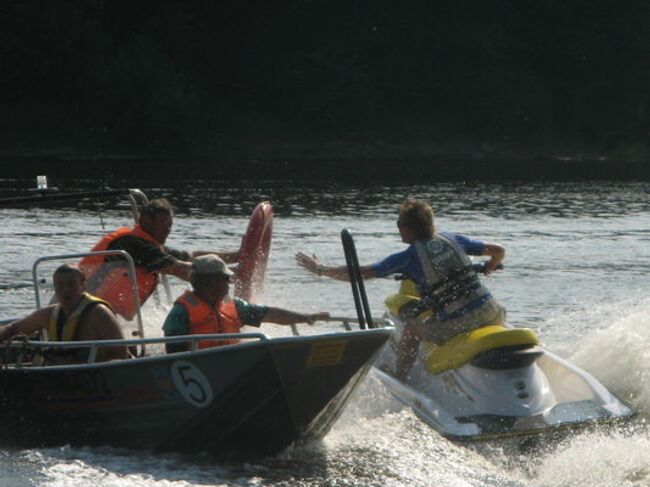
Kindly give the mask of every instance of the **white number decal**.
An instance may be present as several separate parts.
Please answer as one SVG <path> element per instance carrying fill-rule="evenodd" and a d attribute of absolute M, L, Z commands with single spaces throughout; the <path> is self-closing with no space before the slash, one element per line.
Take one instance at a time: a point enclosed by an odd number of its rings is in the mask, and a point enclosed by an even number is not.
<path fill-rule="evenodd" d="M 180 360 L 173 363 L 171 369 L 172 380 L 177 389 L 184 398 L 193 405 L 199 407 L 204 407 L 211 403 L 213 399 L 213 394 L 212 389 L 208 380 L 198 367 L 187 361 Z"/>

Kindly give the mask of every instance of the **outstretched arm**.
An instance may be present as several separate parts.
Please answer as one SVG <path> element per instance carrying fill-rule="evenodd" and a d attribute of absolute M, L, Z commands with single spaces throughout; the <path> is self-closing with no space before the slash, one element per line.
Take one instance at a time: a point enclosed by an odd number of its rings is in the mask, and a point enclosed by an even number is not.
<path fill-rule="evenodd" d="M 486 243 L 483 251 L 482 255 L 486 256 L 490 256 L 490 260 L 486 263 L 485 272 L 486 275 L 497 269 L 503 260 L 505 256 L 505 248 L 498 244 L 492 244 Z"/>
<path fill-rule="evenodd" d="M 192 251 L 191 256 L 192 260 L 197 257 L 204 255 L 211 254 L 215 254 L 219 256 L 226 264 L 233 264 L 238 263 L 239 259 L 239 251 L 229 252 L 205 251 Z"/>
<path fill-rule="evenodd" d="M 192 267 L 190 262 L 183 261 L 179 260 L 174 260 L 176 261 L 172 264 L 159 270 L 165 274 L 172 275 L 186 281 L 189 280 L 189 274 Z"/>
<path fill-rule="evenodd" d="M 174 276 L 186 281 L 189 280 L 189 275 L 192 268 L 192 264 L 191 261 L 175 260 L 174 263 L 161 269 L 160 272 Z M 191 259 L 204 255 L 213 254 L 219 255 L 227 264 L 238 262 L 239 252 L 219 253 L 207 251 L 195 251 L 191 253 Z"/>
<path fill-rule="evenodd" d="M 304 314 L 280 308 L 269 307 L 263 319 L 264 321 L 282 325 L 292 325 L 300 323 L 305 323 L 312 324 L 316 321 L 328 319 L 330 314 L 326 312 L 322 312 L 309 314 Z"/>
<path fill-rule="evenodd" d="M 54 305 L 52 305 L 37 310 L 26 317 L 0 328 L 0 340 L 6 340 L 16 335 L 21 334 L 29 335 L 47 327 Z"/>
<path fill-rule="evenodd" d="M 326 266 L 321 263 L 315 255 L 310 256 L 299 251 L 295 256 L 297 263 L 308 271 L 319 276 L 324 276 L 343 281 L 349 281 L 349 276 L 347 266 L 341 266 L 337 267 L 333 266 Z M 361 266 L 360 269 L 361 277 L 364 279 L 370 279 L 376 277 L 374 270 L 369 266 Z"/>

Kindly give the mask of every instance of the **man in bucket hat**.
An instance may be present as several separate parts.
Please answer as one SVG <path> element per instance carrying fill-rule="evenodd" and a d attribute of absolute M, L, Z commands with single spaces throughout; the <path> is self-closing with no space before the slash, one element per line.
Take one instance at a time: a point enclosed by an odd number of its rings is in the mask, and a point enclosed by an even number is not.
<path fill-rule="evenodd" d="M 329 318 L 329 313 L 324 312 L 305 314 L 278 308 L 248 303 L 241 299 L 228 297 L 229 285 L 233 273 L 222 259 L 215 254 L 207 254 L 194 259 L 189 277 L 193 289 L 187 291 L 176 300 L 163 325 L 165 336 L 189 335 L 194 334 L 238 333 L 243 325 L 259 327 L 263 321 L 284 325 L 291 325 L 299 323 L 307 323 L 312 324 L 316 321 Z M 237 343 L 236 338 L 226 340 L 200 340 L 197 348 L 204 348 Z M 190 350 L 190 342 L 168 343 L 166 349 L 168 353 Z"/>

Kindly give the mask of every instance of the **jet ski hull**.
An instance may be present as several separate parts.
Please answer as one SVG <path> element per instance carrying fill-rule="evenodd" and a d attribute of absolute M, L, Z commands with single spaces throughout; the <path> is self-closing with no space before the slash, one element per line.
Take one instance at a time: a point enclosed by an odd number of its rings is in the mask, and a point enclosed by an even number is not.
<path fill-rule="evenodd" d="M 430 373 L 425 366 L 426 359 L 421 352 L 405 384 L 387 373 L 394 368 L 396 336 L 386 346 L 375 364 L 374 375 L 402 402 L 411 407 L 420 418 L 445 437 L 456 440 L 476 440 L 517 435 L 526 435 L 595 423 L 617 421 L 632 416 L 634 412 L 591 375 L 542 347 L 536 347 L 536 355 L 530 363 L 516 367 L 488 368 L 478 366 L 471 362 L 437 373 Z M 396 324 L 396 335 L 403 327 L 395 317 L 390 317 Z"/>

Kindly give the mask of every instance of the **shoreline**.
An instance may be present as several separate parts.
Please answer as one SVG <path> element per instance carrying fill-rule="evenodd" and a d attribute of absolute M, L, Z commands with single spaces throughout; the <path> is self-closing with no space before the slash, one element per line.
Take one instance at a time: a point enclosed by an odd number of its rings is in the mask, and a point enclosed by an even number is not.
<path fill-rule="evenodd" d="M 145 177 L 154 180 L 177 178 L 182 167 L 182 179 L 224 179 L 228 180 L 263 179 L 348 181 L 366 180 L 436 182 L 470 180 L 575 180 L 614 179 L 619 180 L 650 179 L 650 163 L 643 161 L 628 161 L 598 156 L 543 156 L 527 157 L 501 156 L 479 157 L 460 154 L 373 156 L 328 156 L 294 157 L 271 156 L 262 157 L 210 156 L 146 156 L 130 154 L 96 155 L 0 154 L 4 178 L 29 178 L 45 173 L 52 177 L 114 179 Z"/>

